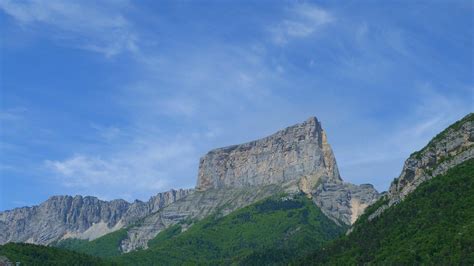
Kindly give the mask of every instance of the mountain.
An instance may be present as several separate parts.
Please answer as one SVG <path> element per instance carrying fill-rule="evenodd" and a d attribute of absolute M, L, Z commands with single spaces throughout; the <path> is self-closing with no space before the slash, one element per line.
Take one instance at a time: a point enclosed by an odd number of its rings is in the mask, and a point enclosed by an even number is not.
<path fill-rule="evenodd" d="M 108 258 L 119 264 L 132 265 L 152 265 L 158 262 L 162 265 L 199 264 L 227 264 L 250 260 L 255 261 L 254 256 L 256 252 L 264 252 L 273 249 L 272 258 L 277 260 L 305 254 L 342 234 L 347 230 L 347 226 L 341 227 L 324 215 L 315 204 L 303 194 L 286 195 L 282 194 L 272 196 L 235 211 L 225 216 L 211 215 L 199 221 L 188 227 L 189 221 L 176 224 L 162 231 L 153 239 L 148 242 L 148 249 L 135 251 L 118 256 L 118 254 L 112 255 L 118 249 L 110 245 L 99 244 L 97 240 L 90 242 L 85 241 L 75 242 L 68 240 L 63 247 L 93 255 Z"/>
<path fill-rule="evenodd" d="M 59 240 L 72 237 L 91 240 L 129 225 L 146 216 L 188 195 L 193 190 L 173 190 L 166 192 L 160 193 L 150 198 L 148 202 L 137 201 L 129 203 L 123 200 L 103 201 L 94 197 L 70 196 L 53 196 L 38 206 L 18 208 L 10 211 L 0 212 L 0 244 L 8 242 L 21 242 L 47 245 Z"/>
<path fill-rule="evenodd" d="M 388 202 L 378 208 L 370 218 L 371 219 L 383 212 L 387 208 L 399 202 L 416 189 L 419 185 L 435 176 L 446 173 L 450 169 L 455 166 L 474 157 L 474 114 L 470 113 L 444 130 L 436 136 L 423 148 L 419 151 L 415 152 L 405 161 L 403 169 L 399 177 L 394 179 L 391 183 L 387 197 Z"/>
<path fill-rule="evenodd" d="M 474 186 L 474 159 L 470 159 L 452 168 L 445 173 L 423 183 L 400 203 L 390 207 L 377 217 L 370 220 L 368 219 L 375 209 L 389 199 L 385 198 L 367 209 L 367 213 L 360 217 L 349 235 L 343 237 L 322 248 L 318 249 L 311 255 L 295 263 L 302 265 L 363 265 L 367 264 L 384 265 L 388 264 L 403 265 L 474 265 L 474 259 Z"/>
<path fill-rule="evenodd" d="M 283 130 L 263 139 L 240 145 L 212 150 L 201 159 L 197 185 L 195 190 L 122 228 L 92 240 L 70 237 L 54 243 L 59 247 L 103 258 L 87 265 L 110 263 L 121 265 L 187 264 L 242 265 L 270 264 L 315 265 L 415 264 L 470 265 L 474 264 L 474 121 L 474 114 L 469 114 L 436 136 L 421 150 L 412 154 L 406 161 L 401 174 L 391 183 L 389 192 L 379 195 L 371 185 L 355 185 L 343 182 L 338 172 L 334 156 L 319 122 L 314 118 Z M 33 264 L 41 264 L 41 257 L 56 252 L 61 258 L 64 254 L 52 247 L 22 246 L 24 244 L 8 244 L 0 247 L 0 259 L 20 255 Z M 7 254 L 4 247 L 10 247 L 13 251 Z"/>
<path fill-rule="evenodd" d="M 364 208 L 377 200 L 379 196 L 378 192 L 370 185 L 360 186 L 344 183 L 339 174 L 332 150 L 327 141 L 326 135 L 319 121 L 313 117 L 304 122 L 279 131 L 265 138 L 243 144 L 212 150 L 200 159 L 199 173 L 195 192 L 180 200 L 146 217 L 138 223 L 127 228 L 127 236 L 121 241 L 120 250 L 125 252 L 148 247 L 148 242 L 152 239 L 161 231 L 173 225 L 187 220 L 198 221 L 212 214 L 217 215 L 224 215 L 276 194 L 283 193 L 296 193 L 303 192 L 331 219 L 340 225 L 344 224 L 348 225 Z M 338 198 L 319 196 L 318 191 L 325 195 L 332 193 L 337 194 Z"/>
<path fill-rule="evenodd" d="M 384 264 L 416 265 L 420 264 L 437 265 L 474 265 L 474 114 L 469 114 L 436 136 L 421 150 L 412 154 L 406 161 L 400 176 L 391 183 L 389 193 L 367 209 L 354 225 L 349 234 L 314 252 L 297 263 L 303 265 L 347 265 Z"/>
<path fill-rule="evenodd" d="M 282 184 L 297 181 L 304 177 L 310 185 L 315 185 L 319 180 L 323 181 L 342 182 L 332 150 L 327 142 L 325 133 L 317 119 L 313 117 L 302 123 L 285 129 L 265 138 L 247 143 L 216 149 L 209 152 L 201 159 L 196 189 L 201 192 L 210 189 L 235 188 L 243 188 L 251 186 L 263 186 L 271 184 Z"/>
<path fill-rule="evenodd" d="M 334 155 L 319 121 L 314 116 L 304 122 L 279 131 L 267 137 L 247 143 L 213 150 L 207 153 L 200 161 L 196 190 L 180 190 L 179 195 L 165 203 L 157 206 L 147 203 L 137 202 L 130 204 L 120 200 L 106 203 L 90 197 L 54 197 L 39 206 L 17 209 L 0 213 L 0 243 L 11 242 L 28 242 L 40 244 L 50 244 L 67 239 L 82 239 L 93 240 L 100 236 L 108 237 L 112 234 L 119 243 L 116 248 L 119 252 L 126 253 L 137 249 L 148 248 L 149 241 L 153 239 L 163 230 L 179 223 L 183 225 L 183 231 L 191 227 L 199 221 L 211 215 L 224 216 L 266 198 L 284 193 L 289 195 L 303 193 L 330 219 L 340 227 L 351 225 L 363 211 L 367 207 L 379 198 L 378 192 L 370 185 L 355 185 L 343 182 L 339 173 Z"/>

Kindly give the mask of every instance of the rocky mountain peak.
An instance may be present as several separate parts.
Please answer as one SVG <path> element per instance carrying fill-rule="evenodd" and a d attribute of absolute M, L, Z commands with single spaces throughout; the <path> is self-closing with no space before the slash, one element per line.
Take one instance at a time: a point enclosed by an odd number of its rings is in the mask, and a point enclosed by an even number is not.
<path fill-rule="evenodd" d="M 311 117 L 304 122 L 288 127 L 264 138 L 246 143 L 212 150 L 200 159 L 198 178 L 196 189 L 200 191 L 204 191 L 213 188 L 236 188 L 250 186 L 259 186 L 273 184 L 279 184 L 298 180 L 304 176 L 314 186 L 318 180 L 326 180 L 341 181 L 334 156 L 331 148 L 327 141 L 326 135 L 316 117 Z"/>

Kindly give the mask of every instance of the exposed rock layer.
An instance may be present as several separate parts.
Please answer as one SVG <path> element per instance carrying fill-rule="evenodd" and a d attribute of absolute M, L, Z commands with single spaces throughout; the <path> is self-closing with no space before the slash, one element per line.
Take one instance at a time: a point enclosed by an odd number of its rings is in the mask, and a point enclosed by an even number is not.
<path fill-rule="evenodd" d="M 379 194 L 372 185 L 368 184 L 356 185 L 348 183 L 332 183 L 328 182 L 320 185 L 312 193 L 315 204 L 329 217 L 337 222 L 340 221 L 348 225 L 353 224 L 356 220 L 362 214 L 366 207 L 367 207 L 379 199 Z"/>
<path fill-rule="evenodd" d="M 449 127 L 435 137 L 421 150 L 412 154 L 405 162 L 400 176 L 391 183 L 388 194 L 385 196 L 388 201 L 387 205 L 382 205 L 379 209 L 369 216 L 369 221 L 378 216 L 389 207 L 399 202 L 412 192 L 422 183 L 438 175 L 444 174 L 448 170 L 457 165 L 474 157 L 474 114 L 471 113 Z"/>
<path fill-rule="evenodd" d="M 423 182 L 430 179 L 435 176 L 443 174 L 449 169 L 469 159 L 474 157 L 474 114 L 470 114 L 451 126 L 437 136 L 425 147 L 422 150 L 411 155 L 405 162 L 402 172 L 399 177 L 392 182 L 389 191 L 389 196 L 393 202 L 400 200 L 413 191 Z"/>
<path fill-rule="evenodd" d="M 213 150 L 206 154 L 200 161 L 197 189 L 202 191 L 212 188 L 233 188 L 277 184 L 299 179 L 303 176 L 311 176 L 316 179 L 331 180 L 336 182 L 341 180 L 333 153 L 326 140 L 326 136 L 317 119 L 313 117 L 302 123 L 289 127 L 265 138 L 247 143 Z"/>
<path fill-rule="evenodd" d="M 184 197 L 194 190 L 179 189 L 160 193 L 150 198 L 148 202 L 137 201 L 130 203 L 123 200 L 103 201 L 95 197 L 69 196 L 54 196 L 37 206 L 19 208 L 7 211 L 0 212 L 0 244 L 8 242 L 25 242 L 39 244 L 49 244 L 60 239 L 72 237 L 87 239 L 94 239 L 110 232 L 117 230 L 138 220 Z"/>

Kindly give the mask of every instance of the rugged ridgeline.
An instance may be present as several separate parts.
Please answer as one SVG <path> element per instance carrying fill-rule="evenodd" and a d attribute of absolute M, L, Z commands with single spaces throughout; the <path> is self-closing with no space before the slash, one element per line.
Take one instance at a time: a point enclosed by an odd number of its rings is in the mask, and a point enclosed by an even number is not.
<path fill-rule="evenodd" d="M 435 176 L 443 174 L 448 170 L 461 163 L 474 157 L 474 115 L 472 112 L 440 133 L 435 137 L 422 149 L 412 154 L 405 162 L 401 173 L 399 177 L 394 179 L 390 186 L 388 194 L 385 196 L 388 202 L 381 207 L 368 218 L 371 219 L 381 214 L 384 210 L 393 205 L 398 203 L 417 188 L 419 185 Z"/>
<path fill-rule="evenodd" d="M 148 202 L 137 201 L 130 203 L 123 200 L 103 201 L 95 197 L 69 196 L 53 196 L 38 206 L 18 208 L 0 213 L 0 245 L 9 242 L 22 242 L 46 245 L 58 240 L 67 238 L 94 239 L 133 223 L 142 218 L 188 195 L 193 190 L 172 190 L 152 196 Z"/>
<path fill-rule="evenodd" d="M 474 265 L 474 194 L 474 114 L 471 113 L 449 127 L 434 138 L 421 150 L 412 154 L 405 162 L 401 175 L 392 182 L 388 193 L 368 208 L 352 227 L 350 233 L 315 251 L 295 264 L 308 265 L 455 265 Z"/>
<path fill-rule="evenodd" d="M 224 216 L 234 211 L 279 193 L 296 194 L 303 192 L 327 216 L 339 225 L 351 225 L 364 210 L 369 205 L 379 198 L 378 192 L 370 185 L 359 186 L 343 182 L 339 174 L 335 158 L 319 121 L 313 117 L 304 122 L 287 128 L 265 138 L 247 143 L 213 150 L 201 158 L 196 189 L 193 193 L 182 191 L 179 196 L 157 207 L 148 203 L 137 203 L 129 204 L 123 201 L 115 201 L 108 203 L 87 198 L 87 205 L 81 197 L 76 200 L 82 203 L 75 205 L 53 198 L 39 206 L 0 213 L 0 243 L 11 241 L 29 242 L 47 244 L 60 239 L 71 238 L 93 239 L 108 232 L 115 231 L 126 226 L 125 236 L 121 237 L 117 248 L 122 252 L 148 247 L 148 242 L 165 229 L 177 224 L 185 231 L 198 221 L 210 215 Z"/>
<path fill-rule="evenodd" d="M 170 205 L 142 220 L 138 225 L 131 227 L 128 231 L 128 235 L 121 243 L 121 251 L 126 252 L 139 248 L 146 248 L 148 241 L 152 239 L 162 230 L 174 224 L 187 220 L 199 220 L 213 213 L 224 215 L 280 192 L 294 193 L 305 192 L 327 216 L 337 222 L 349 225 L 363 212 L 364 208 L 377 200 L 380 194 L 370 185 L 357 186 L 343 182 L 339 174 L 336 162 L 331 148 L 327 142 L 326 135 L 317 119 L 313 117 L 304 122 L 287 128 L 265 138 L 247 143 L 213 150 L 209 152 L 200 160 L 200 164 L 196 191 L 185 198 Z"/>

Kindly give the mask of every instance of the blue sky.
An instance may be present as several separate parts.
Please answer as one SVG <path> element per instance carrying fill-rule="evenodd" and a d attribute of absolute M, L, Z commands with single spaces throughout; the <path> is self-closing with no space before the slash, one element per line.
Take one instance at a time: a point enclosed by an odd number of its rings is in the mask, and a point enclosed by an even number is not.
<path fill-rule="evenodd" d="M 199 158 L 210 149 L 253 140 L 314 116 L 318 117 L 327 132 L 343 178 L 352 183 L 372 183 L 381 191 L 387 189 L 390 181 L 399 174 L 404 161 L 410 153 L 422 147 L 439 131 L 473 110 L 473 19 L 474 9 L 472 1 L 383 1 L 288 1 L 107 1 L 20 1 L 0 0 L 1 51 L 0 168 L 1 186 L 0 210 L 40 203 L 53 194 L 94 195 L 104 199 L 146 200 L 155 193 L 173 188 L 189 188 L 195 185 Z"/>

